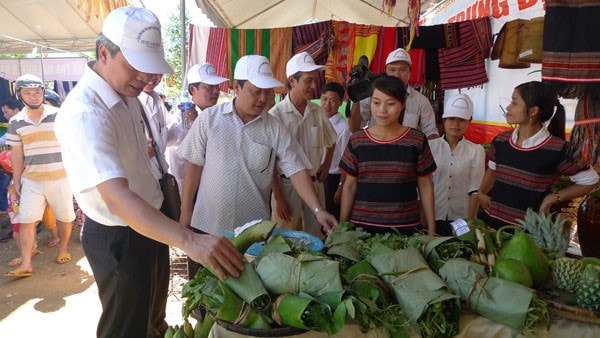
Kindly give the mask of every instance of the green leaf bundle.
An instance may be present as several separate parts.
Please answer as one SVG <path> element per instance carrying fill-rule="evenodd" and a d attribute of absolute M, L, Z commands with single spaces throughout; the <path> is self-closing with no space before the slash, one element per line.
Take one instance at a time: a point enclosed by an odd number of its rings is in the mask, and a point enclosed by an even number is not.
<path fill-rule="evenodd" d="M 272 252 L 261 258 L 256 267 L 256 270 L 266 289 L 271 293 L 275 295 L 305 293 L 311 296 L 316 297 L 326 293 L 334 292 L 343 290 L 341 279 L 339 272 L 339 264 L 325 256 L 306 254 L 301 254 L 295 257 L 276 252 Z"/>
<path fill-rule="evenodd" d="M 445 284 L 430 268 L 419 251 L 413 247 L 370 256 L 368 260 L 391 288 L 397 301 L 401 306 L 408 321 L 418 327 L 423 337 L 450 337 L 459 333 L 460 305 L 458 296 L 453 295 Z"/>
<path fill-rule="evenodd" d="M 549 322 L 549 317 L 546 304 L 536 298 L 535 290 L 513 282 L 494 277 L 487 277 L 484 266 L 462 259 L 451 259 L 440 270 L 440 274 L 452 291 L 461 297 L 473 311 L 489 319 L 507 326 L 516 331 L 525 333 L 529 330 L 540 325 L 547 326 Z"/>

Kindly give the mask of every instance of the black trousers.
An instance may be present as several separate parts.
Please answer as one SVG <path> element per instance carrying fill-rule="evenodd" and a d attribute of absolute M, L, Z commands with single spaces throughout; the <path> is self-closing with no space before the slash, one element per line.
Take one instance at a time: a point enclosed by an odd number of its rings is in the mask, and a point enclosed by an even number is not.
<path fill-rule="evenodd" d="M 339 220 L 340 216 L 340 205 L 334 204 L 334 197 L 341 179 L 341 174 L 328 174 L 324 182 L 325 207 L 327 211 L 334 216 Z"/>
<path fill-rule="evenodd" d="M 102 306 L 102 312 L 97 329 L 97 337 L 162 337 L 166 328 L 166 323 L 164 319 L 168 290 L 169 272 L 169 255 L 167 246 L 139 234 L 129 227 L 121 226 L 105 226 L 87 217 L 82 233 L 82 246 L 92 269 L 99 291 L 99 296 Z"/>

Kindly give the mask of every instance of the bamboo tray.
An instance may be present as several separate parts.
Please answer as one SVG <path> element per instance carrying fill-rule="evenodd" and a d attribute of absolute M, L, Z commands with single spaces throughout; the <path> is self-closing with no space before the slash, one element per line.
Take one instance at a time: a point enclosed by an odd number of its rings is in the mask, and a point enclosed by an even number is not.
<path fill-rule="evenodd" d="M 548 303 L 548 309 L 551 315 L 573 320 L 600 325 L 600 312 L 588 310 L 582 308 L 576 305 L 575 294 L 556 289 L 551 280 L 545 284 L 538 291 L 540 298 Z"/>

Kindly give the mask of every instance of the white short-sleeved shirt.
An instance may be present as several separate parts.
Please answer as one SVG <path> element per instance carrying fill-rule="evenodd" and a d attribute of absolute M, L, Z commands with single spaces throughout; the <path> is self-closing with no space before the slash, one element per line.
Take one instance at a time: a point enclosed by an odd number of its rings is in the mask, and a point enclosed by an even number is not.
<path fill-rule="evenodd" d="M 351 134 L 349 128 L 348 122 L 338 113 L 337 113 L 332 116 L 329 119 L 333 127 L 337 134 L 337 138 L 333 155 L 331 165 L 329 169 L 329 174 L 342 174 L 339 168 L 339 164 L 346 147 Z"/>
<path fill-rule="evenodd" d="M 308 160 L 290 134 L 277 119 L 265 112 L 245 125 L 234 110 L 234 103 L 226 103 L 205 109 L 198 117 L 178 149 L 178 154 L 190 162 L 203 167 L 200 184 L 191 222 L 192 227 L 214 234 L 220 234 L 225 230 L 231 230 L 252 220 L 259 219 L 270 219 L 269 203 L 274 167 L 277 159 L 281 173 L 290 176 L 309 167 Z"/>
<path fill-rule="evenodd" d="M 295 140 L 299 143 L 302 149 L 309 160 L 311 165 L 310 176 L 316 175 L 319 168 L 326 148 L 333 146 L 336 141 L 337 134 L 323 110 L 318 104 L 308 101 L 303 115 L 298 111 L 290 100 L 289 95 L 269 111 L 271 115 L 276 116 L 287 129 Z"/>
<path fill-rule="evenodd" d="M 470 195 L 468 194 L 478 190 L 482 180 L 485 170 L 485 154 L 482 146 L 465 139 L 460 140 L 454 150 L 451 150 L 450 146 L 443 136 L 442 137 L 428 141 L 437 166 L 437 170 L 433 174 L 433 178 L 435 202 L 435 211 L 436 219 L 441 220 L 454 220 L 468 217 Z"/>
<path fill-rule="evenodd" d="M 77 86 L 70 92 L 57 115 L 55 123 L 56 134 L 61 146 L 63 160 L 72 189 L 80 207 L 87 216 L 102 224 L 126 226 L 123 220 L 111 213 L 97 190 L 96 186 L 108 180 L 116 178 L 124 178 L 128 180 L 129 188 L 154 207 L 160 208 L 163 198 L 158 182 L 151 172 L 150 160 L 148 156 L 142 116 L 142 106 L 136 97 L 127 97 L 123 100 L 101 77 L 90 68 L 94 62 L 90 62 Z"/>
<path fill-rule="evenodd" d="M 435 113 L 428 99 L 416 90 L 411 87 L 407 88 L 406 106 L 402 125 L 420 130 L 428 137 L 434 134 L 438 134 L 435 118 Z M 361 129 L 368 125 L 373 125 L 373 122 L 370 109 L 370 98 L 367 98 L 360 101 Z"/>

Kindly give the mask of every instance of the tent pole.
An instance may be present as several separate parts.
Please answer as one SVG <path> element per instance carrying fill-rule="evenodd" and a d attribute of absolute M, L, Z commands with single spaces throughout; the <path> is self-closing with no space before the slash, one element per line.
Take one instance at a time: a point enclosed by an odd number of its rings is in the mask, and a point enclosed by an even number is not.
<path fill-rule="evenodd" d="M 42 45 L 40 45 L 40 57 L 41 69 L 41 73 L 42 81 L 45 82 L 44 69 L 43 54 L 43 50 L 44 46 Z"/>
<path fill-rule="evenodd" d="M 181 52 L 181 59 L 182 73 L 185 80 L 185 76 L 187 69 L 186 44 L 187 35 L 186 32 L 185 4 L 185 0 L 180 0 L 180 30 L 181 42 L 180 46 Z"/>

